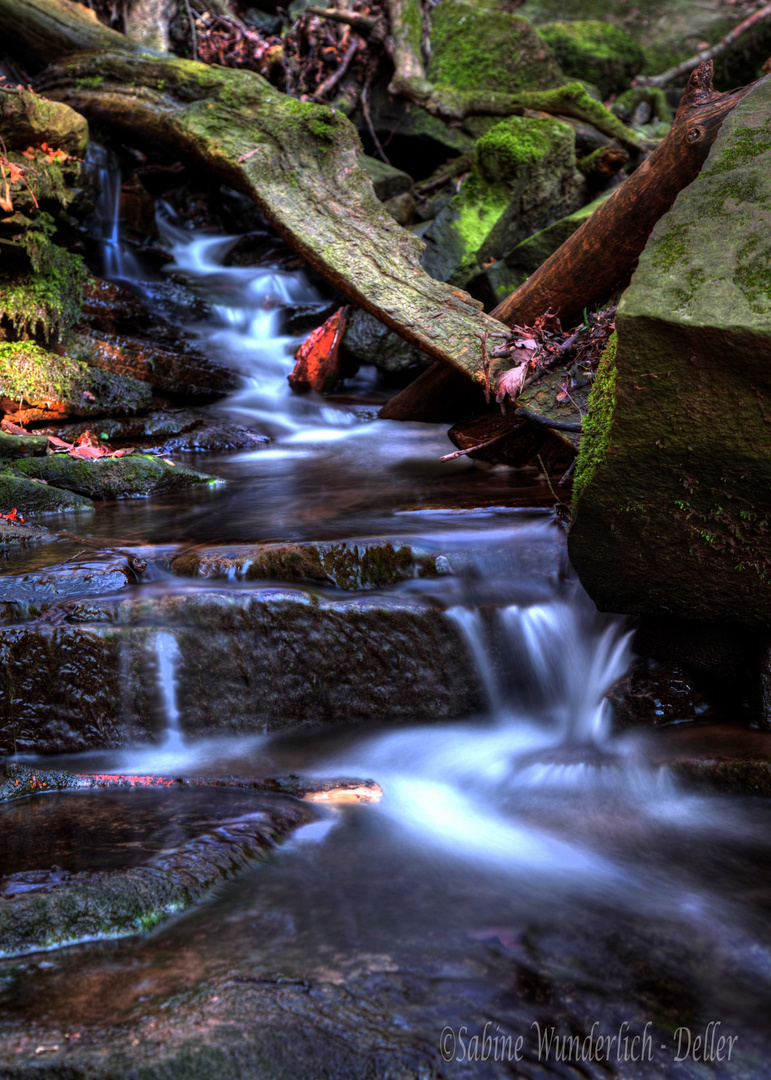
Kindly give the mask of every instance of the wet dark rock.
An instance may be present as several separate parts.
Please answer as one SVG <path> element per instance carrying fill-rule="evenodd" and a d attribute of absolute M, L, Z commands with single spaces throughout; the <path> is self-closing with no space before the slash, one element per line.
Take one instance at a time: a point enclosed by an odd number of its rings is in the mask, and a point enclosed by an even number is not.
<path fill-rule="evenodd" d="M 710 711 L 710 705 L 691 674 L 674 664 L 646 659 L 638 659 L 624 678 L 618 681 L 606 695 L 613 706 L 615 726 L 622 729 L 639 725 L 657 725 L 692 721 L 700 718 Z"/>
<path fill-rule="evenodd" d="M 182 398 L 191 399 L 214 399 L 236 388 L 239 381 L 237 373 L 233 369 L 190 352 L 186 353 L 159 346 L 147 340 L 103 332 L 98 336 L 80 333 L 72 336 L 71 354 L 87 363 L 93 369 L 103 369 L 114 376 L 129 377 L 145 385 Z"/>
<path fill-rule="evenodd" d="M 221 452 L 238 449 L 256 449 L 270 442 L 266 436 L 240 425 L 217 420 L 210 414 L 187 409 L 169 409 L 130 419 L 101 419 L 97 423 L 68 425 L 49 431 L 65 441 L 72 442 L 86 431 L 96 427 L 98 434 L 112 445 L 130 444 L 149 453 L 164 455 L 193 452 Z"/>
<path fill-rule="evenodd" d="M 407 372 L 413 369 L 416 373 L 429 367 L 434 362 L 429 356 L 416 347 L 410 344 L 372 315 L 362 309 L 356 309 L 351 316 L 342 343 L 344 349 L 348 354 L 361 363 L 374 365 L 380 370 L 390 374 Z"/>
<path fill-rule="evenodd" d="M 178 645 L 177 688 L 182 727 L 186 734 L 274 731 L 332 723 L 418 719 L 422 722 L 472 715 L 482 707 L 483 697 L 476 669 L 456 625 L 441 612 L 416 602 L 377 600 L 326 601 L 299 590 L 271 588 L 235 592 L 197 591 L 124 600 L 93 598 L 51 606 L 44 621 L 0 629 L 0 754 L 19 750 L 51 752 L 118 746 L 159 737 L 165 723 L 152 674 L 158 664 L 154 637 L 160 628 L 174 633 Z"/>
<path fill-rule="evenodd" d="M 37 617 L 53 605 L 64 600 L 112 594 L 124 589 L 135 580 L 135 575 L 125 559 L 110 561 L 96 560 L 86 563 L 70 563 L 18 575 L 0 575 L 0 621 L 12 622 Z"/>
<path fill-rule="evenodd" d="M 296 336 L 307 333 L 320 326 L 333 315 L 340 305 L 335 301 L 327 302 L 303 304 L 299 303 L 287 305 L 281 309 L 280 315 L 281 323 L 281 334 L 288 336 Z"/>
<path fill-rule="evenodd" d="M 176 576 L 255 580 L 276 578 L 285 581 L 318 581 L 349 590 L 380 588 L 404 580 L 436 574 L 436 557 L 427 551 L 397 542 L 360 540 L 335 543 L 251 545 L 193 550 L 177 555 L 171 562 L 171 570 Z"/>
<path fill-rule="evenodd" d="M 315 818 L 313 809 L 298 801 L 254 792 L 250 797 L 244 821 L 230 821 L 173 847 L 150 854 L 143 864 L 123 869 L 82 871 L 74 874 L 58 868 L 9 874 L 0 881 L 0 955 L 13 956 L 81 941 L 136 934 L 148 930 L 202 898 L 214 886 L 263 860 L 296 828 Z M 133 812 L 138 810 L 135 796 Z M 77 795 L 60 797 L 78 799 Z"/>
<path fill-rule="evenodd" d="M 168 462 L 161 458 L 138 454 L 117 458 L 105 458 L 85 460 L 66 454 L 57 454 L 44 458 L 25 459 L 14 464 L 16 470 L 23 478 L 42 480 L 47 484 L 99 500 L 145 497 L 205 484 L 211 485 L 222 482 L 179 463 Z M 4 478 L 0 473 L 0 484 Z"/>
<path fill-rule="evenodd" d="M 42 542 L 49 542 L 57 539 L 47 528 L 27 522 L 8 521 L 0 520 L 0 551 L 5 551 L 9 548 L 25 547 Z"/>

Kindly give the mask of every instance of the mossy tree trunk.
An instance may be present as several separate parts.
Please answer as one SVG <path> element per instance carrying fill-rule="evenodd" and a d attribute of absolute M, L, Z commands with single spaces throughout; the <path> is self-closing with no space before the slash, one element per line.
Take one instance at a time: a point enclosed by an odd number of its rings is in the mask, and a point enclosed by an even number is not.
<path fill-rule="evenodd" d="M 291 99 L 255 73 L 232 70 L 151 54 L 90 18 L 87 9 L 66 0 L 0 0 L 0 34 L 32 64 L 51 64 L 36 81 L 37 88 L 51 98 L 65 101 L 100 125 L 136 145 L 150 145 L 198 163 L 201 168 L 252 198 L 279 234 L 314 268 L 345 294 L 429 354 L 483 383 L 481 336 L 505 330 L 465 293 L 431 278 L 419 264 L 423 243 L 395 222 L 376 198 L 370 181 L 359 165 L 361 146 L 355 129 L 346 118 L 328 107 Z"/>

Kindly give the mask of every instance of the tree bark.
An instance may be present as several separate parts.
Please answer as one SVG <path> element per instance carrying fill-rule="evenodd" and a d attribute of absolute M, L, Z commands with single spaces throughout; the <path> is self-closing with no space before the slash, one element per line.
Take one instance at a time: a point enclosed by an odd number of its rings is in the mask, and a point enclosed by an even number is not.
<path fill-rule="evenodd" d="M 547 311 L 557 315 L 566 328 L 578 320 L 584 310 L 605 302 L 628 282 L 655 223 L 670 209 L 678 193 L 697 177 L 726 115 L 756 84 L 723 94 L 712 90 L 712 61 L 701 64 L 692 74 L 671 130 L 656 151 L 604 202 L 581 227 L 514 292 L 493 310 L 492 317 L 510 325 L 528 326 Z M 388 417 L 421 421 L 433 406 L 421 400 L 419 380 L 387 403 Z M 421 377 L 435 394 L 456 393 L 457 376 L 451 371 L 432 368 Z"/>
<path fill-rule="evenodd" d="M 355 128 L 345 117 L 328 107 L 289 99 L 257 74 L 150 55 L 125 38 L 90 19 L 85 9 L 66 0 L 0 0 L 0 29 L 5 41 L 38 62 L 58 60 L 38 80 L 38 89 L 54 99 L 63 100 L 98 123 L 137 145 L 150 145 L 191 160 L 253 199 L 278 233 L 315 269 L 347 296 L 429 354 L 483 384 L 481 337 L 504 329 L 465 293 L 431 278 L 419 264 L 423 243 L 396 223 L 377 200 L 368 177 L 359 166 L 361 147 Z"/>

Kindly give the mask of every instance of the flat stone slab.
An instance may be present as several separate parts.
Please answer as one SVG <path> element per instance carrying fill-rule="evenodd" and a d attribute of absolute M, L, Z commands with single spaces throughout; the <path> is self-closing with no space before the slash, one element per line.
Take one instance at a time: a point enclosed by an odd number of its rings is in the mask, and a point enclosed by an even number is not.
<path fill-rule="evenodd" d="M 276 731 L 331 723 L 447 720 L 475 714 L 485 702 L 474 663 L 458 627 L 444 612 L 420 601 L 378 599 L 323 600 L 306 591 L 272 588 L 205 590 L 194 588 L 169 594 L 144 588 L 127 599 L 95 597 L 50 606 L 43 620 L 0 628 L 0 751 L 66 752 L 159 740 L 168 722 L 159 677 L 159 633 L 171 634 L 176 642 L 176 698 L 184 735 L 202 735 Z"/>
<path fill-rule="evenodd" d="M 123 867 L 69 870 L 64 866 L 50 866 L 51 850 L 56 857 L 55 837 L 50 835 L 53 818 L 42 806 L 32 819 L 23 803 L 0 808 L 0 827 L 24 834 L 23 850 L 5 844 L 0 883 L 0 958 L 89 941 L 126 936 L 149 930 L 203 898 L 214 886 L 265 859 L 294 829 L 315 819 L 318 813 L 308 803 L 287 797 L 254 791 L 235 799 L 207 797 L 210 809 L 191 807 L 184 791 L 60 795 L 55 811 L 59 828 L 61 814 L 87 815 L 79 830 L 91 830 L 91 850 L 77 850 L 77 860 L 99 866 L 113 860 L 130 864 Z M 46 868 L 13 870 L 13 859 L 28 864 L 37 843 Z M 183 834 L 181 841 L 171 848 L 164 841 L 169 822 L 183 810 L 188 814 L 175 825 L 175 835 Z M 57 855 L 66 862 L 69 848 Z M 73 806 L 62 805 L 61 799 L 73 801 Z M 224 823 L 210 827 L 218 817 Z M 134 849 L 141 842 L 141 855 Z"/>

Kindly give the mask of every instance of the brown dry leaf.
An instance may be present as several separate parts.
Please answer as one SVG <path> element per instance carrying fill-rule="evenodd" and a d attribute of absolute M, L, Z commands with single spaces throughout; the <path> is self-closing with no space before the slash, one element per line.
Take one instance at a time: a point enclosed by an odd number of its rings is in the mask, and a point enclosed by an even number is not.
<path fill-rule="evenodd" d="M 520 392 L 529 372 L 529 368 L 527 363 L 523 363 L 517 366 L 499 374 L 496 381 L 496 402 L 501 403 L 507 395 L 514 401 Z"/>

